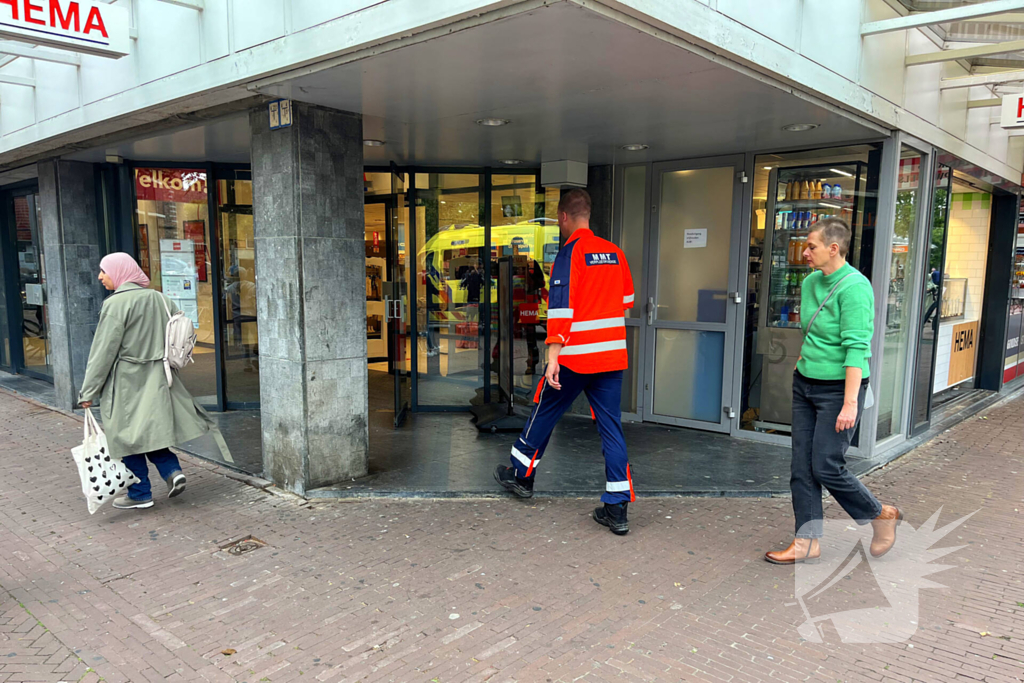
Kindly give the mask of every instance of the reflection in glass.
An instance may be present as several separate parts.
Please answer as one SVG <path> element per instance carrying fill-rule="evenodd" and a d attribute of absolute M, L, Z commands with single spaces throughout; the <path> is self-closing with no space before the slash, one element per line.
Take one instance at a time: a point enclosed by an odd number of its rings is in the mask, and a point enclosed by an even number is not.
<path fill-rule="evenodd" d="M 417 276 L 420 282 L 417 288 L 417 402 L 423 406 L 467 406 L 482 386 L 484 348 L 479 309 L 488 289 L 484 276 L 484 228 L 481 224 L 482 178 L 479 174 L 448 174 L 416 173 Z"/>
<path fill-rule="evenodd" d="M 224 298 L 223 336 L 225 343 L 224 357 L 226 401 L 237 404 L 254 404 L 260 401 L 257 313 L 256 304 L 255 250 L 252 201 L 252 182 L 248 179 L 219 179 L 217 184 L 218 212 L 222 270 L 222 290 Z"/>
<path fill-rule="evenodd" d="M 210 276 L 212 270 L 208 246 L 210 241 L 206 172 L 202 169 L 136 168 L 134 174 L 136 204 L 135 233 L 140 265 L 151 279 L 151 286 L 172 298 L 181 310 L 192 319 L 197 331 L 197 342 L 193 356 L 194 362 L 178 372 L 188 390 L 201 404 L 214 406 L 217 402 L 214 306 Z"/>
<path fill-rule="evenodd" d="M 559 248 L 559 235 L 556 218 L 559 190 L 540 188 L 536 174 L 493 174 L 490 201 L 492 275 L 496 285 L 499 259 L 508 257 L 513 259 L 512 325 L 513 349 L 513 389 L 522 396 L 532 396 L 535 385 L 543 373 L 546 331 L 548 284 L 554 260 Z M 491 291 L 492 309 L 492 358 L 497 359 L 502 337 L 499 333 L 498 297 L 497 286 Z M 492 382 L 497 383 L 497 362 L 492 365 Z M 548 215 L 553 208 L 555 216 Z"/>
<path fill-rule="evenodd" d="M 646 196 L 647 170 L 646 166 L 626 167 L 623 172 L 623 181 L 621 229 L 619 244 L 626 256 L 631 272 L 637 304 L 633 308 L 626 311 L 626 317 L 639 318 L 644 314 L 644 307 L 641 303 L 644 258 L 644 226 L 646 210 Z"/>
<path fill-rule="evenodd" d="M 45 258 L 42 247 L 41 222 L 41 210 L 36 194 L 13 197 L 13 216 L 18 264 L 18 286 L 21 304 L 21 337 L 24 369 L 52 378 L 51 353 L 48 325 L 48 307 L 46 301 L 46 279 Z"/>
<path fill-rule="evenodd" d="M 942 269 L 949 213 L 951 170 L 948 166 L 939 166 L 936 175 L 932 206 L 932 216 L 927 258 L 924 271 L 923 294 L 919 327 L 919 342 L 914 377 L 912 434 L 916 434 L 926 429 L 930 419 L 930 400 L 940 316 Z"/>
<path fill-rule="evenodd" d="M 637 364 L 639 359 L 639 327 L 626 325 L 626 341 L 628 353 L 628 368 L 624 371 L 621 404 L 621 412 L 636 414 L 638 410 L 639 373 Z"/>
<path fill-rule="evenodd" d="M 721 421 L 722 389 L 725 333 L 718 332 L 666 329 L 657 329 L 656 334 L 653 411 L 655 415 L 697 420 L 715 423 Z"/>
<path fill-rule="evenodd" d="M 921 199 L 921 155 L 908 148 L 903 148 L 900 161 L 889 277 L 886 299 L 886 326 L 883 337 L 882 367 L 875 370 L 881 372 L 878 401 L 877 439 L 881 440 L 903 430 L 902 418 L 903 414 L 905 371 L 909 353 L 912 312 L 909 303 L 911 291 L 906 285 L 907 276 L 913 273 L 915 264 L 917 226 Z"/>

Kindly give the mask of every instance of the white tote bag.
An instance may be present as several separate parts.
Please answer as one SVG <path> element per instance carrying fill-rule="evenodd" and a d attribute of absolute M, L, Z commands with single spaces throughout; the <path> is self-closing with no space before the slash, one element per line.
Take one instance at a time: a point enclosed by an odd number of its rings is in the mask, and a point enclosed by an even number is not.
<path fill-rule="evenodd" d="M 106 502 L 121 494 L 132 484 L 139 483 L 139 479 L 129 471 L 120 459 L 111 457 L 108 452 L 106 438 L 94 417 L 90 408 L 85 410 L 84 436 L 82 445 L 72 449 L 72 454 L 77 465 L 82 483 L 82 490 L 87 499 L 88 509 L 91 515 Z"/>

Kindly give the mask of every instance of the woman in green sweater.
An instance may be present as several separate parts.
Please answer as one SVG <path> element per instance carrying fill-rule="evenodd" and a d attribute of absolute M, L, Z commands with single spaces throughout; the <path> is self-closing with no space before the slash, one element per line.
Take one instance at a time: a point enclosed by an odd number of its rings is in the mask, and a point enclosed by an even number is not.
<path fill-rule="evenodd" d="M 823 485 L 858 524 L 873 523 L 873 536 L 870 552 L 876 558 L 891 550 L 902 514 L 895 506 L 881 504 L 846 467 L 845 456 L 862 413 L 868 386 L 870 349 L 874 318 L 874 296 L 870 281 L 845 261 L 852 235 L 849 226 L 841 219 L 829 218 L 816 223 L 808 238 L 804 258 L 816 270 L 803 282 L 801 306 L 804 340 L 794 376 L 793 395 L 791 488 L 797 536 L 786 550 L 766 552 L 766 559 L 776 565 L 818 560 L 820 553 L 819 539 L 823 534 L 822 489 Z"/>

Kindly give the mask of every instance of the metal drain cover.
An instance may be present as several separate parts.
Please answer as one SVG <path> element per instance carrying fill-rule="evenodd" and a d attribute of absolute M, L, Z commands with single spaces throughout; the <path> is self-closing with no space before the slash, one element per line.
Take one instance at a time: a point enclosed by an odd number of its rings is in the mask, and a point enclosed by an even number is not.
<path fill-rule="evenodd" d="M 250 535 L 220 546 L 220 549 L 227 552 L 232 555 L 242 555 L 256 550 L 266 545 L 266 543 Z"/>

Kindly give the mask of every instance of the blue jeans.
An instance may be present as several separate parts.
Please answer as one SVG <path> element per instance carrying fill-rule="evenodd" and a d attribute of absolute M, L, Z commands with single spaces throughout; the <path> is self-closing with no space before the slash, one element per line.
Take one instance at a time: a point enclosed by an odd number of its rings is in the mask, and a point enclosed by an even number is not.
<path fill-rule="evenodd" d="M 842 384 L 828 385 L 812 383 L 798 373 L 794 373 L 793 394 L 791 487 L 797 538 L 822 538 L 823 532 L 822 485 L 826 488 L 856 523 L 863 525 L 881 514 L 882 506 L 869 490 L 846 468 L 845 456 L 860 421 L 866 389 L 862 386 L 858 399 L 857 425 L 838 434 L 834 427 L 845 402 L 845 388 Z"/>
<path fill-rule="evenodd" d="M 126 456 L 122 460 L 126 467 L 141 481 L 128 487 L 128 497 L 133 500 L 140 501 L 146 501 L 152 499 L 151 486 L 148 471 L 147 459 L 155 465 L 161 477 L 166 480 L 169 476 L 181 471 L 180 463 L 177 458 L 170 450 L 165 448 L 155 452 Z"/>
<path fill-rule="evenodd" d="M 543 456 L 553 430 L 559 420 L 581 393 L 585 393 L 591 405 L 601 439 L 606 471 L 606 490 L 601 498 L 602 502 L 613 504 L 629 502 L 634 498 L 633 488 L 621 420 L 621 395 L 623 371 L 614 371 L 591 374 L 576 373 L 562 365 L 559 377 L 562 389 L 553 389 L 541 378 L 542 385 L 538 401 L 528 422 L 512 450 L 511 462 L 518 478 L 533 480 L 536 467 Z"/>

